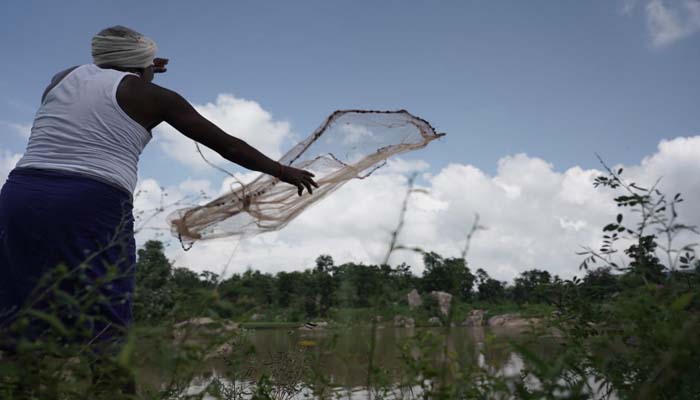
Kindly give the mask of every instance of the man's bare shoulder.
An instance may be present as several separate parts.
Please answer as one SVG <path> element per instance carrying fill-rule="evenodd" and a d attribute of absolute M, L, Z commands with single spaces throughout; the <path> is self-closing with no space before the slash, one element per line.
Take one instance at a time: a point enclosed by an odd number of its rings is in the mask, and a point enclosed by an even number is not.
<path fill-rule="evenodd" d="M 153 83 L 146 82 L 138 77 L 137 76 L 129 75 L 124 78 L 119 88 L 120 91 L 123 91 L 123 94 L 131 97 L 152 100 L 163 100 L 173 96 L 179 96 L 176 92 Z"/>
<path fill-rule="evenodd" d="M 117 102 L 128 115 L 148 129 L 151 129 L 163 121 L 172 118 L 173 115 L 182 114 L 188 110 L 189 104 L 184 98 L 174 91 L 152 83 L 147 82 L 135 76 L 126 76 L 121 82 L 117 91 Z"/>
<path fill-rule="evenodd" d="M 136 105 L 140 108 L 146 108 L 152 110 L 157 110 L 159 115 L 164 115 L 173 111 L 177 112 L 189 104 L 181 95 L 172 90 L 153 83 L 147 82 L 135 76 L 128 76 L 123 79 L 118 91 L 118 100 L 128 103 Z"/>

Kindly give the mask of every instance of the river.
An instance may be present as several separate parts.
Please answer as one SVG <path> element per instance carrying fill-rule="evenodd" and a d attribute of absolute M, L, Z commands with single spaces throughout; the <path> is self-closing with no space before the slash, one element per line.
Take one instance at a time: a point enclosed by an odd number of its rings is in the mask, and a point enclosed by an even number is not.
<path fill-rule="evenodd" d="M 200 394 L 204 399 L 251 398 L 252 384 L 266 375 L 274 399 L 330 398 L 365 399 L 371 397 L 367 391 L 371 341 L 371 326 L 356 326 L 343 328 L 330 328 L 308 331 L 281 329 L 260 329 L 247 331 L 239 342 L 233 344 L 233 353 L 215 357 L 201 365 L 201 370 L 188 386 L 172 398 Z M 517 331 L 506 329 L 454 327 L 447 330 L 443 328 L 411 328 L 377 327 L 372 362 L 374 368 L 370 384 L 373 398 L 419 399 L 423 389 L 417 382 L 423 381 L 427 386 L 438 380 L 449 386 L 471 369 L 485 372 L 497 377 L 517 377 L 526 365 L 525 357 L 513 348 L 521 346 L 544 360 L 554 359 L 561 346 L 554 337 L 540 337 L 533 340 Z M 155 371 L 144 371 L 146 380 L 152 385 L 166 380 Z M 525 384 L 531 388 L 539 384 L 535 378 L 527 378 Z"/>

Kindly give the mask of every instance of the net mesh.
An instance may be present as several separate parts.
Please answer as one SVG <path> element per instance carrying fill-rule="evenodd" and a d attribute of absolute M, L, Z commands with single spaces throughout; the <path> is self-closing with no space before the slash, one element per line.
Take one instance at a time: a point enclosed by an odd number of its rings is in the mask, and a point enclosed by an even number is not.
<path fill-rule="evenodd" d="M 248 236 L 281 229 L 312 204 L 326 197 L 351 179 L 363 179 L 384 165 L 389 157 L 424 147 L 433 140 L 445 135 L 436 132 L 428 122 L 405 111 L 338 110 L 331 114 L 317 130 L 290 150 L 280 159 L 280 163 L 312 172 L 319 187 L 310 195 L 297 196 L 297 187 L 282 182 L 270 175 L 262 174 L 248 184 L 239 183 L 227 193 L 203 205 L 176 210 L 167 217 L 172 231 L 185 247 L 197 241 L 232 236 Z"/>

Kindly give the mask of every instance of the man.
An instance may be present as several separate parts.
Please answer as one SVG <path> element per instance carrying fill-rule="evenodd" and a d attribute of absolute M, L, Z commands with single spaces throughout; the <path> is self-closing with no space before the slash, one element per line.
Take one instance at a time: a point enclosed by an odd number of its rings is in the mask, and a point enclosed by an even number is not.
<path fill-rule="evenodd" d="M 36 115 L 26 151 L 0 192 L 0 329 L 8 328 L 24 310 L 37 308 L 59 313 L 58 317 L 85 330 L 90 343 L 118 342 L 132 318 L 132 295 L 134 287 L 135 248 L 133 234 L 132 195 L 136 184 L 138 157 L 151 138 L 151 129 L 166 121 L 184 135 L 216 151 L 225 158 L 246 168 L 272 175 L 298 188 L 298 194 L 317 186 L 310 172 L 282 165 L 270 159 L 243 141 L 231 136 L 203 117 L 180 94 L 151 83 L 154 73 L 166 72 L 167 59 L 155 58 L 156 46 L 152 40 L 126 27 L 116 26 L 101 31 L 92 40 L 93 64 L 74 67 L 56 75 L 43 93 L 41 105 Z M 76 313 L 86 311 L 77 304 L 68 309 L 51 300 L 57 290 L 76 297 L 91 286 L 104 300 L 89 309 L 95 314 L 81 319 Z M 41 323 L 21 334 L 41 335 Z M 5 343 L 5 348 L 12 348 L 13 343 Z M 40 282 L 41 276 L 51 277 Z"/>

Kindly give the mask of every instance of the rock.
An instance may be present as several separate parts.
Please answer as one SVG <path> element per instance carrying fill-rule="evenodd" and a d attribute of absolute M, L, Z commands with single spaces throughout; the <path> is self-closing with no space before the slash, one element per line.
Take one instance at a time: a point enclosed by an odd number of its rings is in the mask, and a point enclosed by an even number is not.
<path fill-rule="evenodd" d="M 235 331 L 239 329 L 239 325 L 237 323 L 229 321 L 217 321 L 207 317 L 199 317 L 179 322 L 174 325 L 173 337 L 176 342 L 181 342 L 186 339 L 193 340 L 198 336 L 212 334 L 220 334 Z"/>
<path fill-rule="evenodd" d="M 412 318 L 399 315 L 398 315 L 394 317 L 393 324 L 395 327 L 399 327 L 410 328 L 415 327 L 415 320 Z"/>
<path fill-rule="evenodd" d="M 472 327 L 475 326 L 484 326 L 484 317 L 485 311 L 481 309 L 475 309 L 470 311 L 467 317 L 462 324 L 462 326 Z"/>
<path fill-rule="evenodd" d="M 200 317 L 198 318 L 194 318 L 177 323 L 173 326 L 176 328 L 180 328 L 184 327 L 188 325 L 201 326 L 215 323 L 215 322 L 212 318 L 206 317 Z"/>
<path fill-rule="evenodd" d="M 414 309 L 421 306 L 422 304 L 422 299 L 420 295 L 416 289 L 412 289 L 407 295 L 407 299 L 408 303 L 410 309 Z"/>
<path fill-rule="evenodd" d="M 205 356 L 205 360 L 208 359 L 227 356 L 233 353 L 233 346 L 229 343 L 224 343 L 212 352 L 208 354 Z"/>
<path fill-rule="evenodd" d="M 526 328 L 533 324 L 536 324 L 540 322 L 540 319 L 536 318 L 526 318 L 522 317 L 518 314 L 502 314 L 504 315 L 499 315 L 489 318 L 488 323 L 489 327 L 519 328 Z"/>
<path fill-rule="evenodd" d="M 428 323 L 430 324 L 437 325 L 442 325 L 441 321 L 439 317 L 432 317 L 428 319 Z"/>
<path fill-rule="evenodd" d="M 264 315 L 262 314 L 254 313 L 250 318 L 251 321 L 258 321 L 263 319 L 264 317 Z"/>
<path fill-rule="evenodd" d="M 447 316 L 449 313 L 452 297 L 452 295 L 446 292 L 438 291 L 434 291 L 429 294 L 437 301 L 440 312 L 443 316 Z"/>
<path fill-rule="evenodd" d="M 375 316 L 372 320 L 373 322 L 378 323 L 382 322 L 383 319 L 381 315 L 379 315 Z"/>
<path fill-rule="evenodd" d="M 323 330 L 328 327 L 328 322 L 323 321 L 320 321 L 316 322 L 308 322 L 299 327 L 298 329 L 302 331 L 319 331 Z"/>
<path fill-rule="evenodd" d="M 227 321 L 223 323 L 221 330 L 225 332 L 229 332 L 234 331 L 239 329 L 239 324 L 233 322 Z"/>

